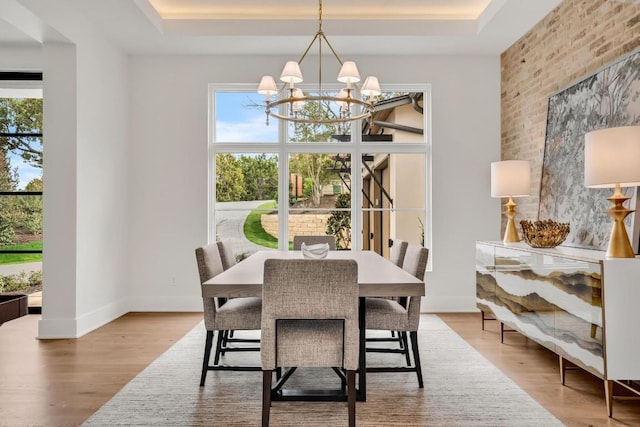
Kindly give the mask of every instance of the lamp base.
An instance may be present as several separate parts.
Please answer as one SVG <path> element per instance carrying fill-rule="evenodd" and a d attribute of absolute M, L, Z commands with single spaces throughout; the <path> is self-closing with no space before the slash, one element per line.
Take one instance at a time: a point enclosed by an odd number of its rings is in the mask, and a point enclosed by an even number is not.
<path fill-rule="evenodd" d="M 508 201 L 505 205 L 507 209 L 506 208 L 505 216 L 507 216 L 507 223 L 503 240 L 504 243 L 515 243 L 520 241 L 520 240 L 515 224 L 514 218 L 516 213 L 515 212 L 516 204 L 510 196 Z"/>
<path fill-rule="evenodd" d="M 613 224 L 610 236 L 606 257 L 609 258 L 635 258 L 634 252 L 629 240 L 627 231 L 623 221 L 633 210 L 628 209 L 622 204 L 630 198 L 621 193 L 619 184 L 617 184 L 614 193 L 609 199 L 615 206 L 606 211 L 613 220 Z"/>

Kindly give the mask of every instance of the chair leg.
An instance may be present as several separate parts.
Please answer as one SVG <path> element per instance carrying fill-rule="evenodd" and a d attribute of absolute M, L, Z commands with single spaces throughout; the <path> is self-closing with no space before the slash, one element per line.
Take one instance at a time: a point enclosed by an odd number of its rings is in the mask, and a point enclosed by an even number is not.
<path fill-rule="evenodd" d="M 423 380 L 421 366 L 419 353 L 418 342 L 417 331 L 410 331 L 410 340 L 411 340 L 414 359 L 416 370 L 416 372 L 418 379 L 419 388 L 423 388 Z"/>
<path fill-rule="evenodd" d="M 225 332 L 221 330 L 217 332 L 217 341 L 214 359 L 214 365 L 218 365 L 221 351 L 222 344 L 224 333 Z"/>
<path fill-rule="evenodd" d="M 228 345 L 229 332 L 231 332 L 227 330 L 224 330 L 222 334 L 222 341 L 220 351 L 220 355 L 223 356 L 225 355 L 225 350 Z"/>
<path fill-rule="evenodd" d="M 213 339 L 213 331 L 207 331 L 206 336 L 205 348 L 204 357 L 200 382 L 200 386 L 204 386 L 208 369 L 209 362 Z"/>
<path fill-rule="evenodd" d="M 262 427 L 269 427 L 269 421 L 271 401 L 272 370 L 263 370 L 263 377 L 262 416 Z"/>
<path fill-rule="evenodd" d="M 406 330 L 401 332 L 399 332 L 401 338 L 402 346 L 401 346 L 404 350 L 407 366 L 411 366 L 411 362 L 410 358 L 409 349 Z"/>
<path fill-rule="evenodd" d="M 348 423 L 349 427 L 355 427 L 356 423 L 356 401 L 355 378 L 355 370 L 347 370 L 347 381 L 348 403 Z"/>

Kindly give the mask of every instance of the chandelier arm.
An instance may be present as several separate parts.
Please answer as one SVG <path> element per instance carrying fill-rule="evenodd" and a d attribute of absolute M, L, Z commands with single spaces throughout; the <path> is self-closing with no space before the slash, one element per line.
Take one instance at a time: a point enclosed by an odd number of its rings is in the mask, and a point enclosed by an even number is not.
<path fill-rule="evenodd" d="M 309 44 L 304 52 L 301 56 L 298 61 L 298 64 L 301 64 L 304 59 L 311 48 L 320 35 L 324 36 L 319 30 L 315 35 L 311 42 Z"/>
<path fill-rule="evenodd" d="M 331 44 L 327 38 L 324 33 L 320 33 L 320 35 L 324 40 L 334 56 L 338 62 L 342 67 L 343 63 L 343 62 Z"/>
<path fill-rule="evenodd" d="M 324 33 L 320 33 L 320 35 L 330 49 L 337 61 L 342 67 L 343 63 L 343 62 L 331 44 L 327 38 Z M 355 83 L 351 83 L 355 88 L 358 92 L 359 90 L 359 86 L 358 84 L 354 82 Z"/>

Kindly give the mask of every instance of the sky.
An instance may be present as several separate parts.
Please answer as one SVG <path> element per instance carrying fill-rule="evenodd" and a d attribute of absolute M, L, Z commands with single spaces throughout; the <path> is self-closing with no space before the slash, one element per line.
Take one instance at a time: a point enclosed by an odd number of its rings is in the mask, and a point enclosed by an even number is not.
<path fill-rule="evenodd" d="M 278 142 L 278 123 L 276 119 L 270 118 L 268 127 L 266 123 L 266 115 L 264 111 L 264 96 L 256 93 L 240 92 L 216 92 L 215 130 L 215 140 L 221 142 Z"/>
<path fill-rule="evenodd" d="M 0 87 L 0 98 L 42 98 L 42 82 L 22 81 L 16 82 L 10 81 L 3 81 Z M 42 178 L 42 169 L 34 167 L 24 162 L 18 154 L 9 151 L 8 155 L 12 168 L 18 167 L 19 180 L 18 187 L 19 190 L 24 190 L 25 186 L 34 178 Z"/>
<path fill-rule="evenodd" d="M 18 189 L 20 190 L 24 190 L 26 185 L 35 178 L 42 178 L 42 169 L 34 167 L 24 162 L 20 156 L 16 155 L 11 151 L 8 155 L 9 159 L 13 168 L 18 167 L 19 180 Z"/>

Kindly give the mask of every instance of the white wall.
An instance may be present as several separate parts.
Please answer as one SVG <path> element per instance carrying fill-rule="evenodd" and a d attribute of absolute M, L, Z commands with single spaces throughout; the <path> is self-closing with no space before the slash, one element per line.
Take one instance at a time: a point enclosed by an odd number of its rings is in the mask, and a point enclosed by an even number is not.
<path fill-rule="evenodd" d="M 40 11 L 72 44 L 44 44 L 42 61 L 45 74 L 45 222 L 44 309 L 39 331 L 41 339 L 79 336 L 129 311 L 152 310 L 201 310 L 201 301 L 193 249 L 207 240 L 207 136 L 209 83 L 256 83 L 263 69 L 278 70 L 287 57 L 126 56 L 73 16 L 51 6 L 51 10 Z M 355 57 L 361 68 L 379 76 L 383 82 L 432 84 L 433 272 L 427 273 L 427 294 L 422 309 L 430 311 L 470 311 L 475 309 L 475 240 L 499 238 L 499 201 L 489 198 L 489 163 L 500 158 L 499 81 L 499 57 L 474 56 L 390 57 Z"/>
<path fill-rule="evenodd" d="M 21 4 L 48 26 L 41 33 L 56 35 L 55 42 L 44 37 L 42 61 L 44 92 L 44 113 L 43 117 L 44 155 L 43 314 L 39 324 L 39 338 L 78 337 L 128 312 L 129 259 L 129 224 L 128 220 L 129 160 L 127 133 L 128 102 L 127 95 L 127 56 L 93 29 L 85 18 L 77 14 L 69 1 L 46 2 L 22 0 Z M 60 33 L 68 42 L 58 43 Z"/>
<path fill-rule="evenodd" d="M 2 45 L 0 40 L 0 71 L 22 71 L 37 72 L 42 71 L 42 54 L 40 45 L 33 46 L 23 45 Z"/>
<path fill-rule="evenodd" d="M 208 83 L 257 83 L 263 70 L 279 70 L 288 57 L 199 56 L 133 56 L 129 70 L 131 149 L 133 163 L 130 176 L 131 238 L 128 252 L 136 262 L 131 262 L 131 310 L 199 310 L 201 303 L 194 253 L 194 247 L 207 242 L 207 163 Z M 499 202 L 490 198 L 489 163 L 500 158 L 500 72 L 499 57 L 474 56 L 384 57 L 363 56 L 354 58 L 361 69 L 378 76 L 382 82 L 402 84 L 432 83 L 433 201 L 433 271 L 427 274 L 427 296 L 423 304 L 424 311 L 475 311 L 475 240 L 499 238 Z"/>

